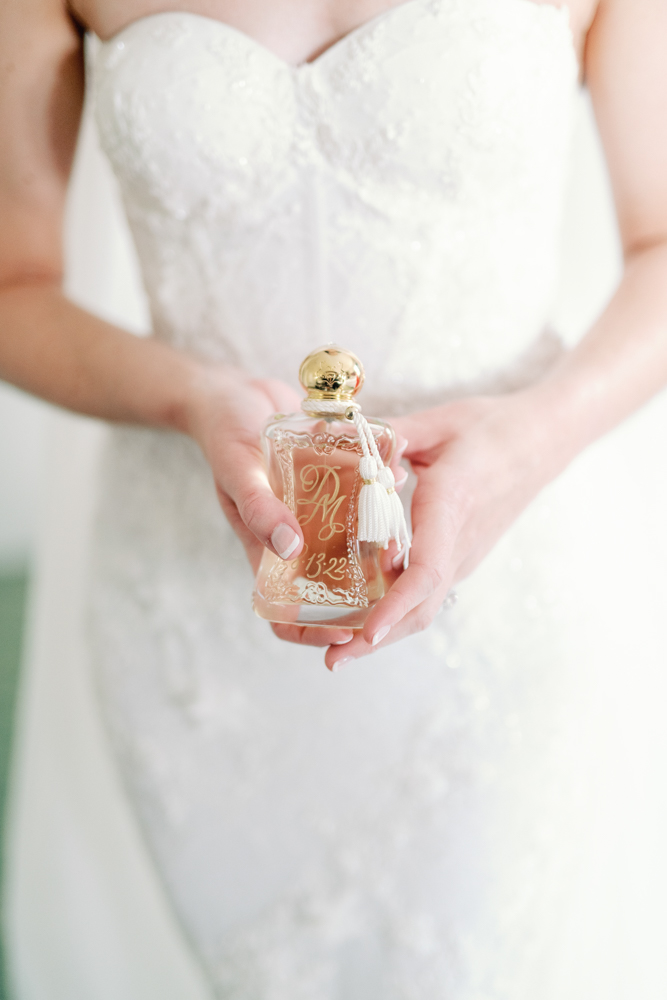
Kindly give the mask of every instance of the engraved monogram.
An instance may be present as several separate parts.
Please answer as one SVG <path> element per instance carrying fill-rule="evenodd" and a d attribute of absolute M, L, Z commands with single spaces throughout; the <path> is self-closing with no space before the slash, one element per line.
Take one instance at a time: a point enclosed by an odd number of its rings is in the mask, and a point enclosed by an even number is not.
<path fill-rule="evenodd" d="M 300 525 L 307 525 L 320 514 L 322 525 L 317 537 L 322 541 L 329 541 L 334 535 L 345 531 L 345 524 L 341 521 L 335 521 L 341 506 L 348 496 L 340 493 L 340 478 L 338 474 L 341 466 L 334 466 L 309 464 L 301 470 L 300 479 L 303 495 L 296 500 L 297 507 L 306 507 L 306 511 L 297 518 Z"/>
<path fill-rule="evenodd" d="M 339 465 L 327 465 L 325 460 L 338 449 L 362 455 L 358 439 L 319 432 L 313 435 L 278 429 L 273 438 L 275 453 L 279 463 L 285 502 L 305 527 L 304 535 L 308 538 L 299 557 L 288 562 L 276 559 L 267 573 L 264 589 L 265 599 L 276 605 L 326 605 L 361 609 L 369 606 L 368 587 L 359 559 L 358 544 L 356 540 L 356 502 L 360 481 L 358 473 L 346 480 Z M 315 462 L 306 462 L 297 473 L 293 456 L 308 449 Z M 335 553 L 329 550 L 332 539 L 337 546 Z M 341 489 L 349 480 L 349 490 L 341 494 Z M 340 550 L 340 538 L 345 542 Z"/>

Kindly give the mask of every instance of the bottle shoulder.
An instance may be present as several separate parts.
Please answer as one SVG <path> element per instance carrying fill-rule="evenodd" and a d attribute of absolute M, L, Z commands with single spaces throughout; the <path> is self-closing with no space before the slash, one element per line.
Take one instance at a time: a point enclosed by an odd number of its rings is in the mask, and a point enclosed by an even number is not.
<path fill-rule="evenodd" d="M 319 416 L 299 412 L 290 414 L 275 414 L 266 424 L 263 430 L 264 436 L 271 440 L 283 432 L 291 432 L 299 434 L 324 434 L 356 438 L 357 434 L 354 423 L 350 420 L 334 415 Z M 393 437 L 393 429 L 389 423 L 379 418 L 367 417 L 366 419 L 376 435 L 388 434 Z"/>

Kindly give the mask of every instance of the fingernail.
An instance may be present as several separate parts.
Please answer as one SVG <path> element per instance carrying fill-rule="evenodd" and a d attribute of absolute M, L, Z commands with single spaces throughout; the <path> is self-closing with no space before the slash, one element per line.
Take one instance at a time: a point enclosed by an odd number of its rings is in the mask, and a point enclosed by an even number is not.
<path fill-rule="evenodd" d="M 385 626 L 376 632 L 372 639 L 371 644 L 374 646 L 380 643 L 388 634 L 390 630 L 391 626 Z"/>
<path fill-rule="evenodd" d="M 339 639 L 331 643 L 331 645 L 341 645 L 349 643 L 353 639 L 354 635 L 352 632 L 348 637 Z"/>
<path fill-rule="evenodd" d="M 397 445 L 396 454 L 401 455 L 405 451 L 408 446 L 409 442 L 407 439 L 402 439 L 401 443 Z"/>
<path fill-rule="evenodd" d="M 334 663 L 331 668 L 331 672 L 333 673 L 337 672 L 346 665 L 353 661 L 355 657 L 344 657 Z"/>
<path fill-rule="evenodd" d="M 395 486 L 398 490 L 404 485 L 408 478 L 408 472 L 404 469 L 399 469 L 395 477 Z"/>
<path fill-rule="evenodd" d="M 280 523 L 274 530 L 271 535 L 271 543 L 278 554 L 283 560 L 287 560 L 295 550 L 299 543 L 299 537 L 288 524 Z"/>
<path fill-rule="evenodd" d="M 404 553 L 401 549 L 392 559 L 392 565 L 394 569 L 396 569 L 403 564 L 404 560 Z"/>

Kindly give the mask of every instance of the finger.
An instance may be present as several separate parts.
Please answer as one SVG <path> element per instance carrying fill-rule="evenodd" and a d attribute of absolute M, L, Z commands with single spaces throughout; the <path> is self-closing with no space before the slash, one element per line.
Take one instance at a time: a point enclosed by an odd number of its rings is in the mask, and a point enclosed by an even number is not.
<path fill-rule="evenodd" d="M 408 479 L 408 472 L 401 464 L 401 459 L 408 445 L 407 439 L 400 436 L 397 439 L 396 447 L 389 466 L 394 476 L 394 487 L 397 493 L 401 491 Z"/>
<path fill-rule="evenodd" d="M 439 407 L 399 418 L 389 418 L 397 435 L 409 442 L 404 453 L 406 458 L 426 452 L 441 445 L 447 432 L 448 425 L 445 419 L 446 407 Z"/>
<path fill-rule="evenodd" d="M 389 463 L 395 478 L 403 469 L 400 463 L 403 455 L 408 445 L 408 440 L 402 436 L 398 436 L 396 442 L 396 447 Z"/>
<path fill-rule="evenodd" d="M 460 516 L 455 497 L 449 497 L 443 492 L 442 477 L 423 477 L 413 499 L 413 518 L 414 534 L 408 569 L 402 573 L 370 614 L 363 628 L 364 637 L 371 645 L 379 643 L 378 635 L 394 627 L 413 609 L 434 595 L 444 586 L 450 587 L 453 573 L 452 557 L 459 528 Z"/>
<path fill-rule="evenodd" d="M 430 437 L 430 431 L 424 426 L 423 413 L 413 416 L 409 415 L 398 418 L 393 417 L 387 418 L 393 428 L 397 439 L 396 452 L 398 455 L 402 441 L 407 443 L 400 453 L 399 457 L 414 450 L 420 450 L 422 446 L 422 441 L 427 433 Z"/>
<path fill-rule="evenodd" d="M 272 491 L 258 450 L 243 443 L 236 443 L 229 448 L 226 457 L 223 488 L 234 503 L 245 526 L 260 542 L 284 560 L 295 558 L 301 551 L 303 544 L 303 534 L 295 516 L 290 510 Z"/>
<path fill-rule="evenodd" d="M 256 386 L 264 392 L 268 397 L 276 412 L 287 413 L 300 412 L 301 397 L 296 393 L 294 389 L 282 381 L 274 379 L 262 379 L 260 380 L 251 380 L 251 384 Z"/>
<path fill-rule="evenodd" d="M 273 623 L 272 628 L 276 636 L 281 640 L 302 645 L 321 647 L 330 646 L 337 648 L 351 642 L 355 633 L 350 629 L 321 628 Z"/>
<path fill-rule="evenodd" d="M 397 435 L 396 440 L 396 447 L 392 459 L 392 463 L 396 462 L 399 463 L 403 455 L 408 447 L 409 443 L 408 439 L 401 435 Z"/>
<path fill-rule="evenodd" d="M 387 549 L 380 549 L 378 553 L 380 563 L 380 567 L 386 584 L 386 589 L 394 583 L 401 571 L 404 555 L 403 550 L 399 548 L 394 539 L 389 542 Z"/>
<path fill-rule="evenodd" d="M 400 493 L 400 492 L 405 485 L 408 479 L 408 474 L 407 470 L 400 466 L 394 473 L 395 479 L 395 490 Z"/>
<path fill-rule="evenodd" d="M 235 533 L 243 545 L 249 562 L 254 573 L 256 574 L 265 548 L 253 533 L 247 527 L 242 520 L 234 503 L 220 487 L 216 486 L 219 501 L 225 515 Z"/>
<path fill-rule="evenodd" d="M 248 561 L 252 570 L 253 574 L 257 574 L 265 548 L 254 536 L 249 533 L 243 538 L 241 538 Z"/>
<path fill-rule="evenodd" d="M 368 642 L 362 633 L 357 633 L 349 643 L 342 647 L 330 646 L 325 655 L 325 665 L 334 673 L 351 665 L 357 660 L 361 659 L 409 636 L 428 628 L 440 610 L 448 593 L 443 589 L 431 598 L 414 609 L 374 645 Z"/>

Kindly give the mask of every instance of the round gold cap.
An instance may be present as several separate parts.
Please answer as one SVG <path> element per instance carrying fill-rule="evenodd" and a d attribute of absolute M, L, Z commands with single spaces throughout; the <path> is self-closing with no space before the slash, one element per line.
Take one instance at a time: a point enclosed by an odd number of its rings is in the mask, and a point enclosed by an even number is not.
<path fill-rule="evenodd" d="M 360 361 L 353 353 L 334 344 L 328 344 L 310 353 L 302 363 L 299 373 L 299 381 L 311 399 L 350 400 L 362 387 L 364 380 L 364 371 Z"/>

